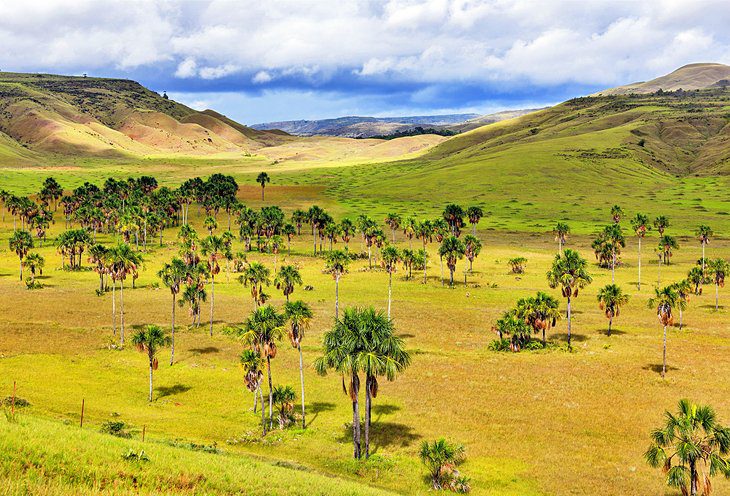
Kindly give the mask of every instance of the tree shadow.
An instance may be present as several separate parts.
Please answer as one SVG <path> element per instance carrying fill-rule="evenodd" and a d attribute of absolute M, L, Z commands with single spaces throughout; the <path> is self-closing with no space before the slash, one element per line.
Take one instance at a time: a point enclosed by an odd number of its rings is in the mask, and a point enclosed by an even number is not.
<path fill-rule="evenodd" d="M 714 311 L 716 309 L 714 303 L 712 304 L 699 305 L 699 308 L 709 309 Z M 718 310 L 723 310 L 726 308 L 722 305 L 718 305 Z"/>
<path fill-rule="evenodd" d="M 380 448 L 395 447 L 407 448 L 422 437 L 414 431 L 412 427 L 406 424 L 391 422 L 372 422 L 370 436 L 371 444 L 371 454 L 377 453 Z"/>
<path fill-rule="evenodd" d="M 306 412 L 312 415 L 308 418 L 307 425 L 311 425 L 314 421 L 319 415 L 319 413 L 324 412 L 331 411 L 335 409 L 335 404 L 328 402 L 315 402 L 306 406 Z"/>
<path fill-rule="evenodd" d="M 649 364 L 641 368 L 644 370 L 646 370 L 654 372 L 658 374 L 661 374 L 662 370 L 662 364 Z M 669 371 L 674 371 L 679 370 L 678 367 L 667 365 L 666 370 Z"/>
<path fill-rule="evenodd" d="M 584 342 L 588 340 L 588 338 L 586 335 L 573 333 L 571 335 L 571 342 Z M 557 333 L 550 335 L 551 338 L 567 342 L 568 338 L 568 333 Z"/>
<path fill-rule="evenodd" d="M 402 338 L 414 338 L 415 336 L 414 334 L 406 333 L 399 333 L 398 336 Z"/>
<path fill-rule="evenodd" d="M 180 394 L 189 391 L 191 388 L 191 386 L 180 384 L 176 384 L 172 386 L 159 386 L 155 388 L 158 393 L 158 398 L 161 398 L 174 395 Z"/>
<path fill-rule="evenodd" d="M 206 347 L 196 348 L 192 348 L 189 350 L 191 353 L 198 354 L 208 354 L 217 353 L 221 350 L 217 347 L 212 346 L 208 346 Z"/>
<path fill-rule="evenodd" d="M 625 332 L 615 328 L 612 328 L 610 336 L 617 335 L 623 335 L 627 333 Z M 609 330 L 605 328 L 597 330 L 599 331 L 597 332 L 604 335 L 609 336 L 608 331 Z"/>

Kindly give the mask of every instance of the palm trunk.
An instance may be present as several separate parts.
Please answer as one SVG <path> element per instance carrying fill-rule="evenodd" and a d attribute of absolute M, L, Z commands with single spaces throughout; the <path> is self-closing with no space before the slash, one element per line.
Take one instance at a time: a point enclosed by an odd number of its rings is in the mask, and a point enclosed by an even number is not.
<path fill-rule="evenodd" d="M 612 324 L 613 316 L 610 316 L 609 319 L 608 330 L 607 335 L 610 336 L 611 336 Z"/>
<path fill-rule="evenodd" d="M 450 272 L 450 287 L 453 288 L 454 286 L 454 268 L 453 270 L 450 266 L 449 268 Z"/>
<path fill-rule="evenodd" d="M 123 283 L 123 279 L 120 279 L 120 333 L 120 337 L 121 345 L 124 345 L 124 333 L 125 329 L 124 312 Z"/>
<path fill-rule="evenodd" d="M 335 299 L 335 310 L 336 316 L 335 314 L 336 319 L 338 319 L 339 299 L 339 277 L 338 275 L 335 279 L 336 286 Z"/>
<path fill-rule="evenodd" d="M 392 291 L 392 272 L 389 271 L 388 297 L 387 314 L 387 315 L 390 320 L 391 315 L 391 311 Z"/>
<path fill-rule="evenodd" d="M 116 326 L 116 297 L 115 293 L 116 285 L 116 281 L 113 277 L 112 280 L 112 312 L 113 330 L 113 334 L 116 338 L 117 331 Z"/>
<path fill-rule="evenodd" d="M 265 414 L 264 402 L 263 391 L 261 387 L 259 385 L 258 391 L 261 405 L 260 410 L 261 408 L 262 426 L 262 435 L 265 436 L 267 431 L 266 427 Z"/>
<path fill-rule="evenodd" d="M 665 324 L 663 327 L 663 360 L 661 377 L 663 378 L 665 377 L 666 369 L 666 359 L 667 337 L 667 327 Z"/>
<path fill-rule="evenodd" d="M 368 459 L 369 457 L 370 432 L 371 412 L 371 400 L 370 387 L 372 382 L 372 378 L 366 376 L 366 384 L 365 401 L 366 399 L 365 412 L 364 434 L 365 440 L 365 458 Z"/>
<path fill-rule="evenodd" d="M 641 286 L 641 237 L 639 237 L 638 240 L 638 275 L 637 290 L 639 290 L 640 292 Z"/>
<path fill-rule="evenodd" d="M 369 265 L 369 269 L 372 269 L 372 262 L 371 245 L 368 245 L 368 253 Z"/>
<path fill-rule="evenodd" d="M 269 429 L 273 429 L 273 388 L 270 362 L 271 358 L 267 355 L 267 370 L 268 374 L 269 394 Z"/>
<path fill-rule="evenodd" d="M 264 196 L 265 188 L 262 184 L 261 199 L 263 202 L 264 200 Z"/>
<path fill-rule="evenodd" d="M 254 400 L 253 413 L 256 413 L 257 409 L 258 399 L 260 388 L 260 387 L 258 384 L 256 388 L 254 391 Z"/>
<path fill-rule="evenodd" d="M 612 272 L 612 283 L 615 283 L 615 269 L 616 259 L 615 248 L 613 248 L 612 251 L 612 262 L 611 266 Z"/>
<path fill-rule="evenodd" d="M 427 259 L 424 259 L 424 278 L 423 283 L 426 284 L 427 282 Z M 425 254 L 426 246 L 425 241 L 423 245 L 424 247 L 424 252 Z"/>
<path fill-rule="evenodd" d="M 172 301 L 171 334 L 171 352 L 170 365 L 172 366 L 174 362 L 175 344 L 175 316 L 176 298 L 176 294 L 172 292 Z"/>
<path fill-rule="evenodd" d="M 22 258 L 19 258 L 20 276 L 20 280 L 22 283 L 23 277 L 23 269 Z"/>
<path fill-rule="evenodd" d="M 720 284 L 716 283 L 716 303 L 715 307 L 716 311 L 719 310 L 719 285 Z"/>
<path fill-rule="evenodd" d="M 302 419 L 302 429 L 306 429 L 305 410 L 305 390 L 303 370 L 303 360 L 301 346 L 302 345 L 298 344 L 299 358 L 300 379 L 301 389 L 301 397 Z"/>
<path fill-rule="evenodd" d="M 683 324 L 683 311 L 681 307 L 679 309 L 679 330 L 682 330 Z"/>
<path fill-rule="evenodd" d="M 571 349 L 571 340 L 572 336 L 571 331 L 571 298 L 569 294 L 567 301 L 567 318 L 568 340 L 568 348 Z"/>
<path fill-rule="evenodd" d="M 441 282 L 443 287 L 444 285 L 444 274 L 443 263 L 443 259 L 444 258 L 440 257 L 441 276 Z"/>
<path fill-rule="evenodd" d="M 149 395 L 148 399 L 151 403 L 153 399 L 153 368 L 152 359 L 150 360 L 149 373 Z"/>
<path fill-rule="evenodd" d="M 702 242 L 702 270 L 703 276 L 705 273 L 705 246 L 706 244 L 704 240 Z"/>
<path fill-rule="evenodd" d="M 211 338 L 213 334 L 213 328 L 214 306 L 214 275 L 211 274 L 211 300 L 210 321 L 210 331 L 209 331 Z"/>
<path fill-rule="evenodd" d="M 358 374 L 353 374 L 352 377 L 351 391 L 353 414 L 353 421 L 352 425 L 353 429 L 353 453 L 355 459 L 361 459 L 360 444 L 360 435 L 361 431 L 360 420 L 358 396 L 359 396 L 359 386 L 360 382 Z"/>
<path fill-rule="evenodd" d="M 690 496 L 696 496 L 697 494 L 698 486 L 697 481 L 698 483 L 698 476 L 696 466 L 696 462 L 690 459 Z M 709 490 L 704 494 L 710 494 Z"/>

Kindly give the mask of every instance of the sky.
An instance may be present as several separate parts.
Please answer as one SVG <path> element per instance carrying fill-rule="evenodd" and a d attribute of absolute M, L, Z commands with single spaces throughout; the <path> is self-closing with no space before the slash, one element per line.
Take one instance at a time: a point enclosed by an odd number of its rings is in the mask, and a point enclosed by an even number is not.
<path fill-rule="evenodd" d="M 293 119 L 315 119 L 351 115 L 396 116 L 471 112 L 485 113 L 514 108 L 535 108 L 621 84 L 651 79 L 691 62 L 730 62 L 730 11 L 727 1 L 666 0 L 636 1 L 468 0 L 216 0 L 194 1 L 152 0 L 25 0 L 0 2 L 0 70 L 130 78 L 197 109 L 212 108 L 246 124 Z"/>

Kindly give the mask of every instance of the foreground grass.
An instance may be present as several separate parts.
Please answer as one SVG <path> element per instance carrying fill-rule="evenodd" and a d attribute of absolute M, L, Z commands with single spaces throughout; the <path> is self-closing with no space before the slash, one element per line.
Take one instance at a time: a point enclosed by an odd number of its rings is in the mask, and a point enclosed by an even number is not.
<path fill-rule="evenodd" d="M 301 467 L 285 467 L 239 455 L 205 453 L 167 446 L 156 440 L 144 442 L 122 439 L 69 425 L 65 425 L 19 413 L 16 422 L 0 421 L 0 493 L 9 495 L 144 494 L 221 494 L 382 495 L 389 493 L 357 483 L 325 476 Z M 131 452 L 139 454 L 142 450 L 149 460 L 127 460 L 122 456 Z"/>

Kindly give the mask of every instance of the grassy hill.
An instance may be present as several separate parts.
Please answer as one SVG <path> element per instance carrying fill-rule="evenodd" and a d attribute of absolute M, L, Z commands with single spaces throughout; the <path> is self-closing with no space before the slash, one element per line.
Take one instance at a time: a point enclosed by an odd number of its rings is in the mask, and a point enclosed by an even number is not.
<path fill-rule="evenodd" d="M 704 89 L 715 87 L 726 87 L 730 85 L 730 66 L 716 63 L 696 63 L 686 65 L 668 74 L 646 82 L 640 82 L 609 89 L 598 92 L 603 95 L 638 94 L 654 93 L 659 90 L 667 91 Z"/>

